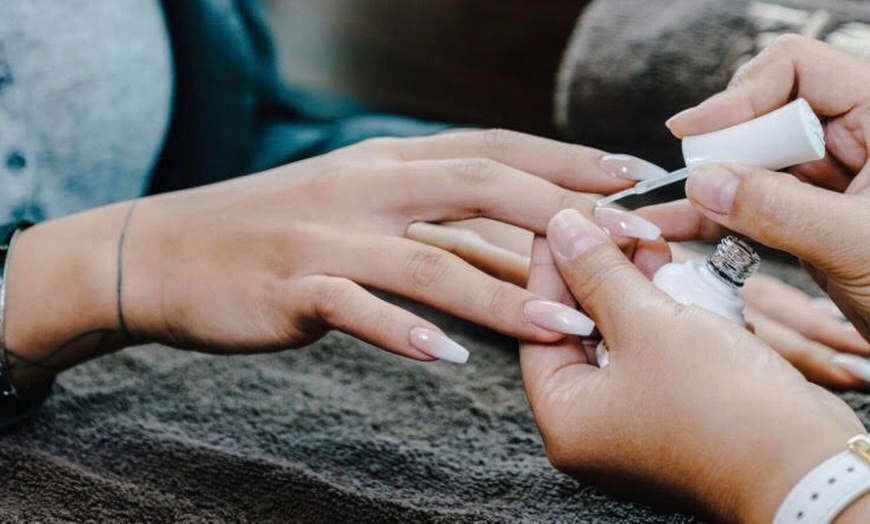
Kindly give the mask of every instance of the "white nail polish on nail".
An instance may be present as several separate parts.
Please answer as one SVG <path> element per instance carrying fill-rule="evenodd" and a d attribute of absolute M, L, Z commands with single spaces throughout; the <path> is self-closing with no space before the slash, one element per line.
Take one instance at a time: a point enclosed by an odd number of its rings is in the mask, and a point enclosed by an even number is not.
<path fill-rule="evenodd" d="M 661 234 L 661 230 L 653 223 L 641 217 L 626 211 L 605 207 L 595 209 L 593 216 L 596 223 L 612 236 L 618 236 L 636 238 L 648 240 L 656 240 Z"/>
<path fill-rule="evenodd" d="M 668 171 L 656 165 L 636 157 L 630 155 L 620 154 L 614 154 L 601 157 L 601 165 L 611 176 L 624 179 L 640 181 L 661 177 L 667 175 Z"/>
<path fill-rule="evenodd" d="M 845 316 L 836 304 L 830 298 L 815 298 L 811 300 L 811 307 L 828 312 L 831 315 L 841 320 L 846 320 Z"/>
<path fill-rule="evenodd" d="M 559 333 L 584 336 L 589 335 L 595 327 L 594 323 L 590 318 L 578 311 L 563 304 L 551 301 L 541 300 L 535 300 L 526 303 L 524 310 L 526 316 L 532 323 L 542 328 Z"/>
<path fill-rule="evenodd" d="M 870 384 L 870 361 L 854 355 L 838 354 L 831 358 L 832 362 L 839 366 L 857 378 L 858 378 L 869 384 Z"/>
<path fill-rule="evenodd" d="M 461 364 L 466 363 L 469 357 L 468 350 L 448 337 L 433 330 L 426 328 L 418 327 L 411 330 L 409 337 L 411 345 L 417 349 L 433 357 L 446 361 Z"/>

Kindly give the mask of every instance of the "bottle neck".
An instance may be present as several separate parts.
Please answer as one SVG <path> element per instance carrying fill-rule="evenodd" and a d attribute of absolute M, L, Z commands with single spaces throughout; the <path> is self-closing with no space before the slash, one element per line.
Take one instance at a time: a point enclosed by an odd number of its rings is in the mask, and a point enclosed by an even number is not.
<path fill-rule="evenodd" d="M 736 288 L 742 287 L 744 283 L 756 270 L 760 262 L 760 258 L 753 248 L 745 242 L 730 235 L 721 241 L 714 252 L 707 258 L 706 266 L 709 271 L 722 281 Z"/>

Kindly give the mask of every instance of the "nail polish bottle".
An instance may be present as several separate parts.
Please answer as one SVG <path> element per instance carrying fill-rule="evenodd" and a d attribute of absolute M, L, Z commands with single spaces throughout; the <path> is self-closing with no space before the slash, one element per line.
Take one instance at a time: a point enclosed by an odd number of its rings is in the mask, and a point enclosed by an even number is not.
<path fill-rule="evenodd" d="M 684 137 L 682 141 L 683 156 L 688 168 L 714 162 L 735 163 L 761 167 L 772 171 L 824 158 L 826 152 L 825 137 L 823 126 L 807 101 L 800 98 L 774 111 L 735 126 L 704 134 Z"/>
<path fill-rule="evenodd" d="M 747 279 L 755 272 L 760 262 L 760 258 L 753 248 L 744 241 L 733 236 L 728 236 L 721 241 L 714 252 L 705 260 L 693 260 L 688 262 L 667 264 L 658 270 L 653 277 L 653 283 L 681 304 L 698 306 L 717 314 L 738 325 L 745 326 L 746 322 L 743 313 L 745 302 L 739 291 Z M 609 363 L 609 357 L 605 341 L 602 340 L 596 348 L 596 358 L 601 368 Z"/>

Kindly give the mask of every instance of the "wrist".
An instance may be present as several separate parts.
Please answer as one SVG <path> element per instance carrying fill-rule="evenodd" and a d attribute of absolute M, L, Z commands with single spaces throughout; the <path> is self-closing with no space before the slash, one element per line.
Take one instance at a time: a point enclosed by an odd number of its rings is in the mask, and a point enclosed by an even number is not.
<path fill-rule="evenodd" d="M 866 524 L 870 518 L 870 494 L 865 494 L 850 505 L 834 520 L 834 524 Z"/>
<path fill-rule="evenodd" d="M 756 450 L 754 463 L 745 469 L 743 474 L 739 476 L 739 487 L 730 514 L 737 522 L 771 522 L 780 506 L 795 486 L 811 471 L 824 462 L 845 450 L 848 439 L 854 435 L 855 431 L 848 428 L 833 427 L 825 428 L 817 426 L 804 432 L 778 438 L 770 438 L 764 448 Z"/>
<path fill-rule="evenodd" d="M 98 209 L 39 224 L 20 234 L 10 254 L 6 284 L 5 343 L 10 352 L 13 380 L 21 384 L 38 382 L 93 355 L 94 346 L 120 347 L 116 295 L 117 269 L 116 262 L 119 231 L 130 203 L 126 203 Z"/>

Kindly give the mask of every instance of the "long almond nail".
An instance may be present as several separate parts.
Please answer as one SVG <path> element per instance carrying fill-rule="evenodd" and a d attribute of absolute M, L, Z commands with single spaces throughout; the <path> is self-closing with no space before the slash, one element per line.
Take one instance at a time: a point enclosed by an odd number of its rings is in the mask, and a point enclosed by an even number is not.
<path fill-rule="evenodd" d="M 585 219 L 576 209 L 566 209 L 555 215 L 548 227 L 548 236 L 557 254 L 567 260 L 573 260 L 594 247 L 603 243 L 605 238 L 602 231 L 591 222 Z"/>
<path fill-rule="evenodd" d="M 600 162 L 604 170 L 608 172 L 611 176 L 618 178 L 637 181 L 658 178 L 667 175 L 668 171 L 656 165 L 636 157 L 630 155 L 620 154 L 613 154 L 602 157 Z"/>
<path fill-rule="evenodd" d="M 604 207 L 595 209 L 593 216 L 596 223 L 604 229 L 609 235 L 635 238 L 649 240 L 656 240 L 661 234 L 661 230 L 653 223 L 639 216 L 629 212 L 617 209 Z"/>
<path fill-rule="evenodd" d="M 564 334 L 586 336 L 590 334 L 595 326 L 594 322 L 588 317 L 580 312 L 563 304 L 551 301 L 541 300 L 526 302 L 524 309 L 526 317 L 534 324 L 544 329 Z"/>
<path fill-rule="evenodd" d="M 852 375 L 870 384 L 870 361 L 854 355 L 839 354 L 832 357 L 831 361 Z"/>
<path fill-rule="evenodd" d="M 450 362 L 461 364 L 466 363 L 469 357 L 469 351 L 461 345 L 444 335 L 428 328 L 417 327 L 411 330 L 409 338 L 412 346 L 421 351 L 433 357 Z"/>
<path fill-rule="evenodd" d="M 736 196 L 740 180 L 735 173 L 723 167 L 715 165 L 699 167 L 689 178 L 686 185 L 686 192 L 690 199 L 716 214 L 727 215 L 731 212 Z"/>
<path fill-rule="evenodd" d="M 829 298 L 813 298 L 810 303 L 813 308 L 823 311 L 840 320 L 846 320 L 845 316 L 837 305 Z"/>

